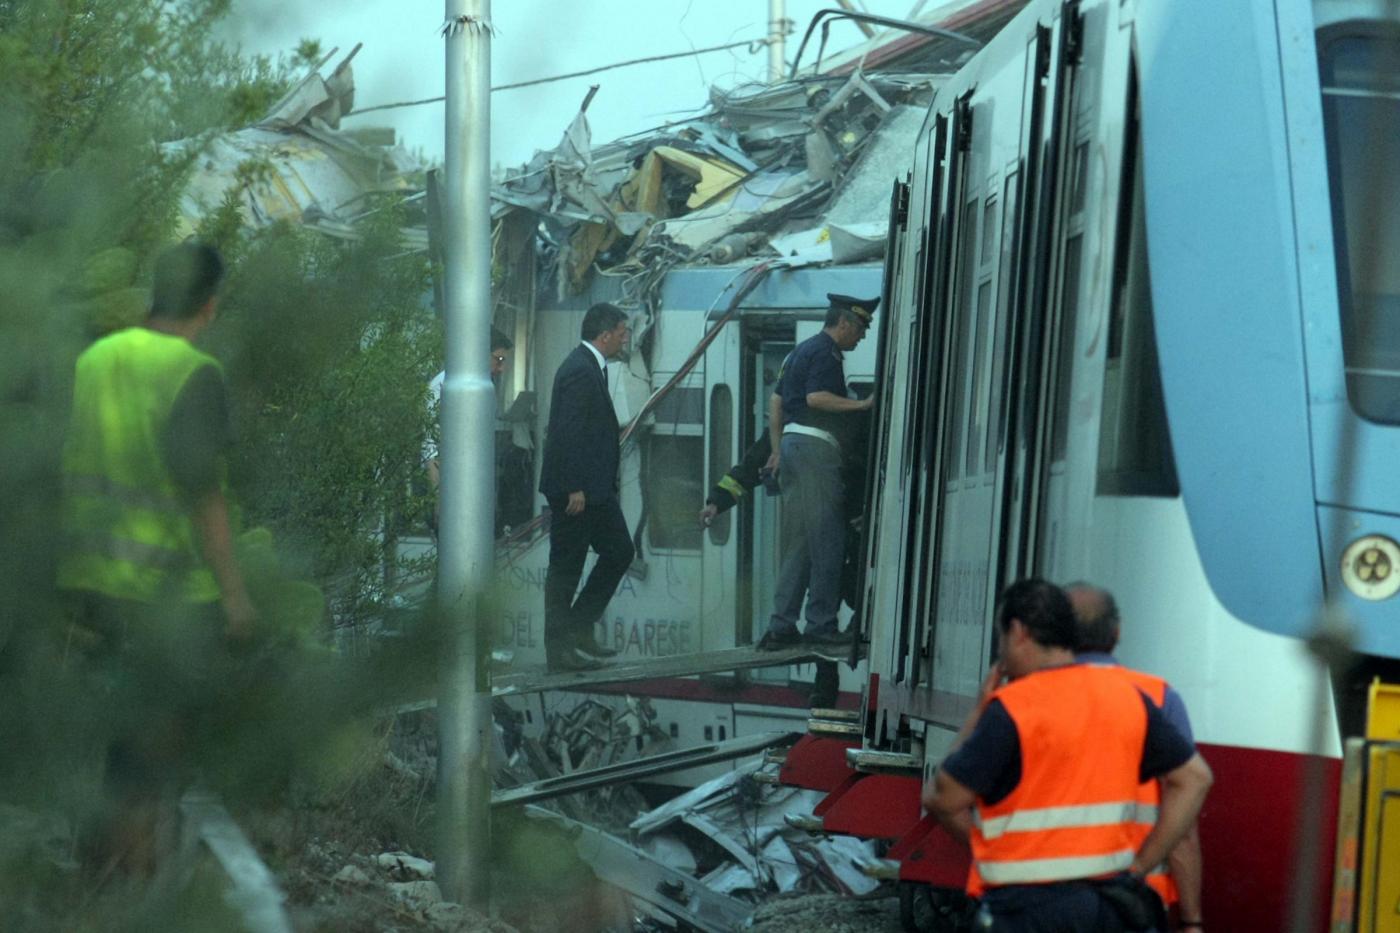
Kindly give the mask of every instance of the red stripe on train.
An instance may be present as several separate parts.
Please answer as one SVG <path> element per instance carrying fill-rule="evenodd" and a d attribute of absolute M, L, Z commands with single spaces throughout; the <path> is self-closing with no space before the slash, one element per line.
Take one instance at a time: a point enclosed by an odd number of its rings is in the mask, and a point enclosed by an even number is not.
<path fill-rule="evenodd" d="M 1321 758 L 1322 787 L 1305 788 L 1307 765 L 1313 755 L 1203 744 L 1197 747 L 1214 772 L 1215 782 L 1203 809 L 1200 825 L 1204 867 L 1204 914 L 1208 928 L 1243 933 L 1276 933 L 1289 928 L 1289 913 L 1300 818 L 1307 808 L 1322 808 L 1323 846 L 1317 873 L 1318 900 L 1312 929 L 1323 931 L 1330 902 L 1341 766 L 1340 758 Z"/>

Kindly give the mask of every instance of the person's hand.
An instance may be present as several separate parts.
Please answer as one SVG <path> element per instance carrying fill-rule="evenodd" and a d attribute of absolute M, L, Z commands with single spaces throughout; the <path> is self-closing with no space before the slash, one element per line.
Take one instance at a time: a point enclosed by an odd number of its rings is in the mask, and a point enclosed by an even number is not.
<path fill-rule="evenodd" d="M 572 516 L 578 515 L 584 512 L 586 504 L 585 496 L 584 492 L 580 490 L 569 494 L 568 501 L 566 508 L 566 514 Z"/>
<path fill-rule="evenodd" d="M 979 710 L 984 709 L 989 703 L 994 692 L 1001 686 L 1005 676 L 1001 663 L 997 661 L 992 664 L 985 679 L 980 686 L 977 703 Z"/>
<path fill-rule="evenodd" d="M 872 395 L 860 400 L 858 410 L 863 411 L 872 410 L 876 396 Z"/>
<path fill-rule="evenodd" d="M 249 640 L 253 635 L 258 616 L 256 609 L 246 593 L 236 593 L 224 596 L 221 602 L 226 621 L 225 630 L 226 637 L 240 642 Z"/>
<path fill-rule="evenodd" d="M 780 456 L 779 452 L 775 450 L 768 459 L 765 465 L 765 469 L 775 476 L 778 475 L 780 463 Z"/>
<path fill-rule="evenodd" d="M 712 503 L 708 503 L 699 515 L 699 521 L 702 526 L 709 527 L 714 519 L 719 513 L 718 506 Z"/>

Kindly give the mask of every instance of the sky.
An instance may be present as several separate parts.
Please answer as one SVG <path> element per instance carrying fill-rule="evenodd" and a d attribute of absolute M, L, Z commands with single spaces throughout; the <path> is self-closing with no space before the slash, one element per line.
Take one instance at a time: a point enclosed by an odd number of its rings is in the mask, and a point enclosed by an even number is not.
<path fill-rule="evenodd" d="M 769 0 L 496 0 L 491 14 L 496 33 L 492 45 L 493 84 L 509 84 L 640 58 L 766 36 Z M 444 87 L 443 41 L 438 34 L 445 16 L 445 4 L 403 0 L 344 0 L 336 5 L 303 0 L 234 0 L 233 12 L 221 28 L 221 37 L 252 53 L 274 55 L 291 50 L 301 38 L 317 38 L 325 51 L 340 47 L 323 75 L 359 42 L 365 43 L 354 62 L 357 108 L 442 95 Z M 740 49 L 635 66 L 523 89 L 498 91 L 492 97 L 492 162 L 509 167 L 527 161 L 535 150 L 554 147 L 593 83 L 602 85 L 587 111 L 594 141 L 599 143 L 668 122 L 705 106 L 711 84 L 729 87 L 766 77 L 767 51 Z M 403 145 L 434 160 L 441 160 L 444 111 L 441 103 L 348 117 L 346 127 L 392 125 Z M 796 23 L 785 49 L 789 63 L 814 12 L 837 5 L 831 0 L 787 0 L 787 17 Z M 917 0 L 863 0 L 868 12 L 899 18 L 907 17 Z M 851 46 L 864 38 L 849 21 L 833 25 L 829 49 Z"/>

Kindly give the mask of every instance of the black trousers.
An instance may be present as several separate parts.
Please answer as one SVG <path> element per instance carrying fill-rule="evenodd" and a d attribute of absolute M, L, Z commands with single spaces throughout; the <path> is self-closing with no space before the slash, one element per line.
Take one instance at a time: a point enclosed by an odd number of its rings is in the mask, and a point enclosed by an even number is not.
<path fill-rule="evenodd" d="M 1123 875 L 1111 880 L 1096 882 L 1078 881 L 1029 885 L 1015 885 L 991 888 L 983 895 L 983 907 L 992 919 L 991 927 L 982 927 L 1000 933 L 1124 933 L 1131 930 L 1152 933 L 1166 929 L 1160 903 L 1155 894 L 1139 880 Z M 1109 899 L 1113 895 L 1119 900 L 1137 901 L 1143 922 L 1130 923 Z M 1105 887 L 1114 887 L 1117 891 L 1106 891 Z"/>
<path fill-rule="evenodd" d="M 550 497 L 551 514 L 549 563 L 545 583 L 545 641 L 548 654 L 567 648 L 591 636 L 593 625 L 602 615 L 623 575 L 631 564 L 635 552 L 629 531 L 618 501 L 588 502 L 582 513 L 571 516 L 566 513 L 567 499 Z M 599 557 L 581 592 L 577 588 L 589 548 L 598 553 Z"/>

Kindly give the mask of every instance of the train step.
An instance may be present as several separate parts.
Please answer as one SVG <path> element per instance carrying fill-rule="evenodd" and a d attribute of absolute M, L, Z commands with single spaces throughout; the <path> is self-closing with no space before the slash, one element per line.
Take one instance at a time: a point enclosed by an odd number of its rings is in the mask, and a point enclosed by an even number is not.
<path fill-rule="evenodd" d="M 823 832 L 824 828 L 823 820 L 819 817 L 809 814 L 788 813 L 783 816 L 785 824 L 792 828 L 811 833 L 818 833 Z"/>
<path fill-rule="evenodd" d="M 894 752 L 856 748 L 846 749 L 846 762 L 856 771 L 872 773 L 892 773 L 897 774 L 922 773 L 924 762 L 922 757 L 907 753 Z"/>
<path fill-rule="evenodd" d="M 811 718 L 836 722 L 859 723 L 863 717 L 859 710 L 847 710 L 815 707 L 810 710 Z"/>
<path fill-rule="evenodd" d="M 845 722 L 814 718 L 808 720 L 808 732 L 815 735 L 840 737 L 847 738 L 853 737 L 858 738 L 864 734 L 860 722 Z"/>

